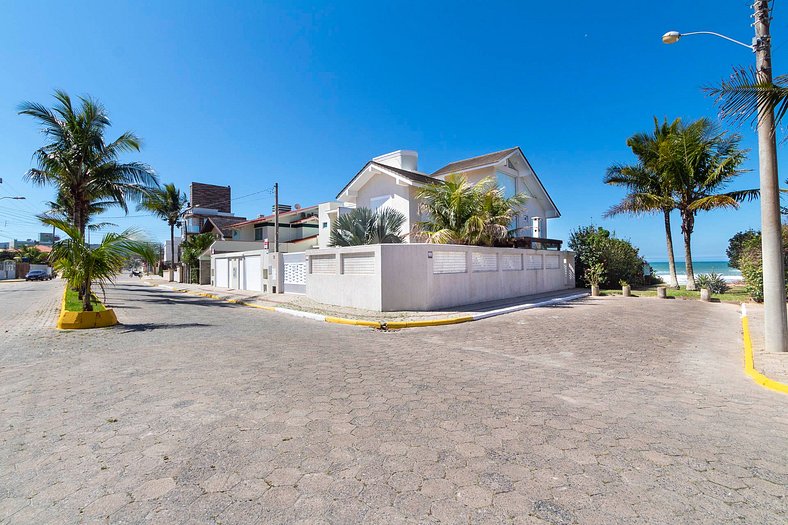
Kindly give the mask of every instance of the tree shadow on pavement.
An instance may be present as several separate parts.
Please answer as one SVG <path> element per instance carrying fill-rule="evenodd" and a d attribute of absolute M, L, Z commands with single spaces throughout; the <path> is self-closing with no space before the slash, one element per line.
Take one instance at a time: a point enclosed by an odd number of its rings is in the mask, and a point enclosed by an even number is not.
<path fill-rule="evenodd" d="M 117 324 L 113 329 L 118 330 L 123 333 L 132 332 L 138 332 L 151 331 L 165 329 L 178 329 L 204 327 L 209 327 L 214 325 L 202 323 L 134 323 L 130 324 Z"/>

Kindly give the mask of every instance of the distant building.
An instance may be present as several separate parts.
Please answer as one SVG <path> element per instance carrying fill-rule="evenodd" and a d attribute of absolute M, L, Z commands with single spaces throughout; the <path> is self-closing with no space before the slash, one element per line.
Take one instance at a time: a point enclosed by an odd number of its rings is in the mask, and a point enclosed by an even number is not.
<path fill-rule="evenodd" d="M 38 235 L 38 244 L 46 245 L 51 246 L 55 242 L 60 240 L 60 237 L 55 235 L 51 232 L 40 232 Z"/>
<path fill-rule="evenodd" d="M 39 244 L 38 241 L 33 239 L 21 240 L 14 239 L 10 244 L 10 249 L 19 249 L 30 246 L 35 246 Z"/>
<path fill-rule="evenodd" d="M 0 242 L 0 250 L 8 250 L 10 247 L 10 243 L 8 242 Z"/>
<path fill-rule="evenodd" d="M 246 218 L 235 216 L 231 209 L 231 187 L 194 182 L 190 186 L 189 196 L 190 200 L 190 208 L 184 216 L 183 230 L 182 235 L 184 239 L 189 235 L 201 233 L 213 233 L 219 240 L 232 238 L 232 232 L 229 225 L 246 220 Z"/>

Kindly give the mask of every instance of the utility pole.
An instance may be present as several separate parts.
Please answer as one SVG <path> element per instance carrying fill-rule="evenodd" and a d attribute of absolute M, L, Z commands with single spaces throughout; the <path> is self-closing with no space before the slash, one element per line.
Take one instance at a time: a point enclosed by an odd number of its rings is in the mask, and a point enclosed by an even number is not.
<path fill-rule="evenodd" d="M 759 145 L 760 196 L 761 206 L 763 280 L 765 311 L 765 350 L 769 352 L 788 352 L 788 322 L 786 318 L 786 296 L 781 224 L 774 112 L 773 103 L 762 99 L 759 104 L 757 133 Z M 769 0 L 753 0 L 755 37 L 753 43 L 756 56 L 756 69 L 758 84 L 772 84 L 772 74 Z"/>
<path fill-rule="evenodd" d="M 275 217 L 274 245 L 274 252 L 277 253 L 279 252 L 279 202 L 278 187 L 278 183 L 274 183 L 275 207 L 274 215 Z"/>

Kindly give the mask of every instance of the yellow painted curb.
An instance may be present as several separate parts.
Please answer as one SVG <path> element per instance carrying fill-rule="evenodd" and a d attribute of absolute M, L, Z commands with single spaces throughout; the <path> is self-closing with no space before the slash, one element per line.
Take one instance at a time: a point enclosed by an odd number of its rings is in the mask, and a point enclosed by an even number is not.
<path fill-rule="evenodd" d="M 324 321 L 330 323 L 348 325 L 363 326 L 377 328 L 381 328 L 381 322 L 377 321 L 372 321 L 358 320 L 325 316 Z"/>
<path fill-rule="evenodd" d="M 112 326 L 118 324 L 117 318 L 113 310 L 109 309 L 99 312 L 77 312 L 67 311 L 65 307 L 67 285 L 64 289 L 61 305 L 61 312 L 57 322 L 57 329 L 81 329 L 100 328 Z"/>
<path fill-rule="evenodd" d="M 417 327 L 421 327 L 436 326 L 457 324 L 474 321 L 474 317 L 469 316 L 452 318 L 428 320 L 395 322 L 382 322 L 381 325 L 385 325 L 386 329 L 397 329 Z"/>
<path fill-rule="evenodd" d="M 750 334 L 748 317 L 742 314 L 742 322 L 744 346 L 744 357 L 745 373 L 752 378 L 755 382 L 768 389 L 781 393 L 788 394 L 788 385 L 771 379 L 757 371 L 754 366 L 753 352 Z"/>

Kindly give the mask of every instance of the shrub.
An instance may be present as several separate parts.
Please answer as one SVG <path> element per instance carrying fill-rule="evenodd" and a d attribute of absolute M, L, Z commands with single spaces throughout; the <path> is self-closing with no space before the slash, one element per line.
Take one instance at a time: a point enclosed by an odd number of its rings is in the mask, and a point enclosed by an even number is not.
<path fill-rule="evenodd" d="M 745 288 L 747 292 L 754 301 L 759 302 L 763 302 L 763 270 L 761 244 L 761 238 L 759 234 L 758 236 L 747 239 L 743 244 L 738 260 L 745 283 Z M 782 228 L 783 250 L 783 260 L 785 268 L 786 294 L 788 295 L 788 225 L 783 224 Z"/>
<path fill-rule="evenodd" d="M 713 272 L 709 274 L 701 274 L 696 277 L 696 283 L 699 288 L 704 288 L 709 289 L 711 293 L 718 294 L 724 293 L 728 291 L 729 287 L 722 275 Z"/>
<path fill-rule="evenodd" d="M 726 251 L 729 261 L 729 266 L 733 268 L 741 269 L 741 264 L 740 259 L 748 244 L 753 238 L 760 242 L 761 233 L 750 229 L 748 230 L 736 233 L 729 241 L 729 245 Z"/>
<path fill-rule="evenodd" d="M 616 238 L 611 232 L 603 228 L 592 225 L 579 228 L 570 232 L 569 248 L 576 253 L 576 283 L 579 287 L 584 285 L 586 270 L 597 264 L 601 264 L 605 270 L 600 285 L 606 287 L 613 287 L 621 280 L 637 285 L 645 284 L 644 267 L 647 263 L 639 254 L 639 250 L 626 240 Z"/>
<path fill-rule="evenodd" d="M 600 263 L 594 263 L 587 268 L 584 273 L 584 278 L 586 282 L 589 286 L 598 286 L 602 282 L 605 277 L 606 272 L 604 266 Z"/>

